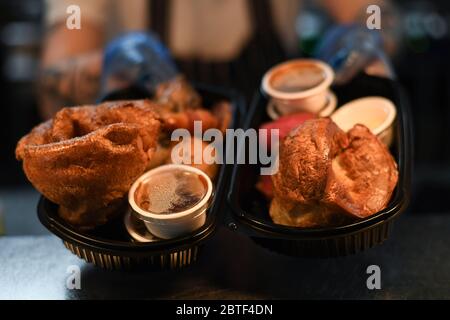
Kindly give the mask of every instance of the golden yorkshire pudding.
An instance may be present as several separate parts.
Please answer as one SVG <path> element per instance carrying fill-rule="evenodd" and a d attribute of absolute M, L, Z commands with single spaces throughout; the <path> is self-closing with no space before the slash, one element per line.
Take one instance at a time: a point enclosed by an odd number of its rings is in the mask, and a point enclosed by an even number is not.
<path fill-rule="evenodd" d="M 103 224 L 118 213 L 124 197 L 133 182 L 146 170 L 155 148 L 160 129 L 160 122 L 154 110 L 155 105 L 148 100 L 108 102 L 95 106 L 85 106 L 65 108 L 58 112 L 54 118 L 36 127 L 19 141 L 16 150 L 17 159 L 23 161 L 23 168 L 27 177 L 36 189 L 53 202 L 59 205 L 59 215 L 70 224 L 80 229 L 89 229 Z"/>
<path fill-rule="evenodd" d="M 279 158 L 279 171 L 272 178 L 274 186 L 274 196 L 270 208 L 270 215 L 275 223 L 300 227 L 322 227 L 339 225 L 356 218 L 364 218 L 382 210 L 387 206 L 398 179 L 397 165 L 386 147 L 365 126 L 357 125 L 347 133 L 338 128 L 332 120 L 327 118 L 322 118 L 307 121 L 292 131 L 281 144 Z"/>

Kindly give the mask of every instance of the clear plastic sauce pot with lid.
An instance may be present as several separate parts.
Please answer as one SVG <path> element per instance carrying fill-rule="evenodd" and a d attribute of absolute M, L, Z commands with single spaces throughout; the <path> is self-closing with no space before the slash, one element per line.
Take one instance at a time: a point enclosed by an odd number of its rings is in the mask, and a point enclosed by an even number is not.
<path fill-rule="evenodd" d="M 213 187 L 211 179 L 201 170 L 187 165 L 169 164 L 150 170 L 135 181 L 130 190 L 128 199 L 134 215 L 144 222 L 148 230 L 155 236 L 162 239 L 170 239 L 182 236 L 190 233 L 198 229 L 203 226 L 206 220 L 206 213 L 211 201 L 213 193 Z"/>

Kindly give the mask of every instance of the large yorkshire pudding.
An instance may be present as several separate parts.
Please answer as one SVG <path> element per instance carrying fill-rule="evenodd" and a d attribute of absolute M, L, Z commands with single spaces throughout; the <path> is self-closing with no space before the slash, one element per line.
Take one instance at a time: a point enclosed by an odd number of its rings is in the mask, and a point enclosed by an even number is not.
<path fill-rule="evenodd" d="M 65 108 L 58 112 L 54 118 L 36 127 L 19 141 L 16 150 L 17 159 L 23 161 L 23 167 L 26 175 L 36 189 L 53 202 L 59 205 L 59 213 L 62 218 L 79 229 L 89 229 L 105 223 L 112 217 L 118 213 L 124 196 L 128 191 L 131 185 L 146 169 L 155 147 L 160 128 L 160 122 L 154 111 L 155 105 L 147 100 L 108 102 L 95 106 L 85 106 Z"/>
<path fill-rule="evenodd" d="M 374 214 L 385 208 L 389 201 L 398 179 L 397 165 L 386 147 L 365 126 L 357 125 L 347 133 L 338 128 L 332 120 L 325 118 L 306 121 L 294 131 L 281 143 L 279 158 L 279 172 L 272 177 L 275 197 L 272 201 L 270 209 L 270 214 L 275 223 L 300 227 L 322 227 L 339 225 L 353 219 L 364 218 Z"/>

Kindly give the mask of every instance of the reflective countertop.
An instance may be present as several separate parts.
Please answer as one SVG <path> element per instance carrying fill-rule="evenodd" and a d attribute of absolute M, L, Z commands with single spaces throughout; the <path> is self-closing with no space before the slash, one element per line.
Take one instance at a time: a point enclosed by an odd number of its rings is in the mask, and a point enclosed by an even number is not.
<path fill-rule="evenodd" d="M 206 244 L 197 263 L 181 271 L 133 272 L 105 271 L 84 262 L 65 249 L 59 239 L 52 235 L 32 236 L 0 236 L 0 299 L 79 299 L 156 298 L 181 299 L 237 299 L 280 298 L 303 299 L 431 299 L 450 298 L 450 214 L 405 214 L 398 220 L 390 237 L 383 245 L 353 256 L 329 259 L 306 259 L 283 256 L 259 247 L 244 235 L 222 228 Z M 379 265 L 381 272 L 381 290 L 368 290 L 366 282 L 369 276 L 366 272 L 369 265 Z M 74 265 L 79 266 L 81 271 L 81 289 L 68 289 L 65 284 L 70 274 L 67 269 Z"/>

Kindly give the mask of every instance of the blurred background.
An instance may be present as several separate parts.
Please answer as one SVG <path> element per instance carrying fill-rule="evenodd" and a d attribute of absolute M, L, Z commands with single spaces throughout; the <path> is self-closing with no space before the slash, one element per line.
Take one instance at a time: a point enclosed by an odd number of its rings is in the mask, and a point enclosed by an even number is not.
<path fill-rule="evenodd" d="M 446 200 L 446 195 L 450 194 L 450 92 L 450 2 L 442 0 L 425 1 L 397 0 L 388 2 L 383 13 L 383 32 L 389 36 L 384 48 L 400 83 L 405 87 L 412 111 L 415 139 L 415 163 L 412 202 L 409 211 L 414 214 L 424 214 L 432 212 L 450 212 L 450 202 Z M 0 139 L 1 143 L 0 172 L 0 235 L 41 234 L 46 232 L 37 221 L 35 209 L 39 196 L 27 181 L 21 169 L 21 164 L 15 160 L 14 152 L 17 141 L 35 125 L 42 121 L 36 96 L 39 90 L 37 83 L 42 48 L 46 31 L 45 19 L 48 9 L 43 0 L 0 0 L 0 78 L 1 110 Z M 291 28 L 295 38 L 295 50 L 285 56 L 312 56 L 327 32 L 336 25 L 335 19 L 318 2 L 304 0 Z M 252 59 L 252 63 L 259 64 L 259 73 L 255 73 L 251 81 L 247 79 L 236 80 L 230 75 L 226 84 L 242 91 L 249 100 L 252 93 L 259 85 L 258 81 L 263 71 L 282 58 L 274 52 L 272 59 L 267 58 L 263 61 Z M 184 64 L 179 60 L 180 69 L 192 80 L 208 80 L 201 75 L 209 72 L 203 68 Z M 269 37 L 269 32 L 256 23 L 257 33 L 260 37 Z M 341 1 L 341 7 L 352 6 L 352 1 Z"/>

